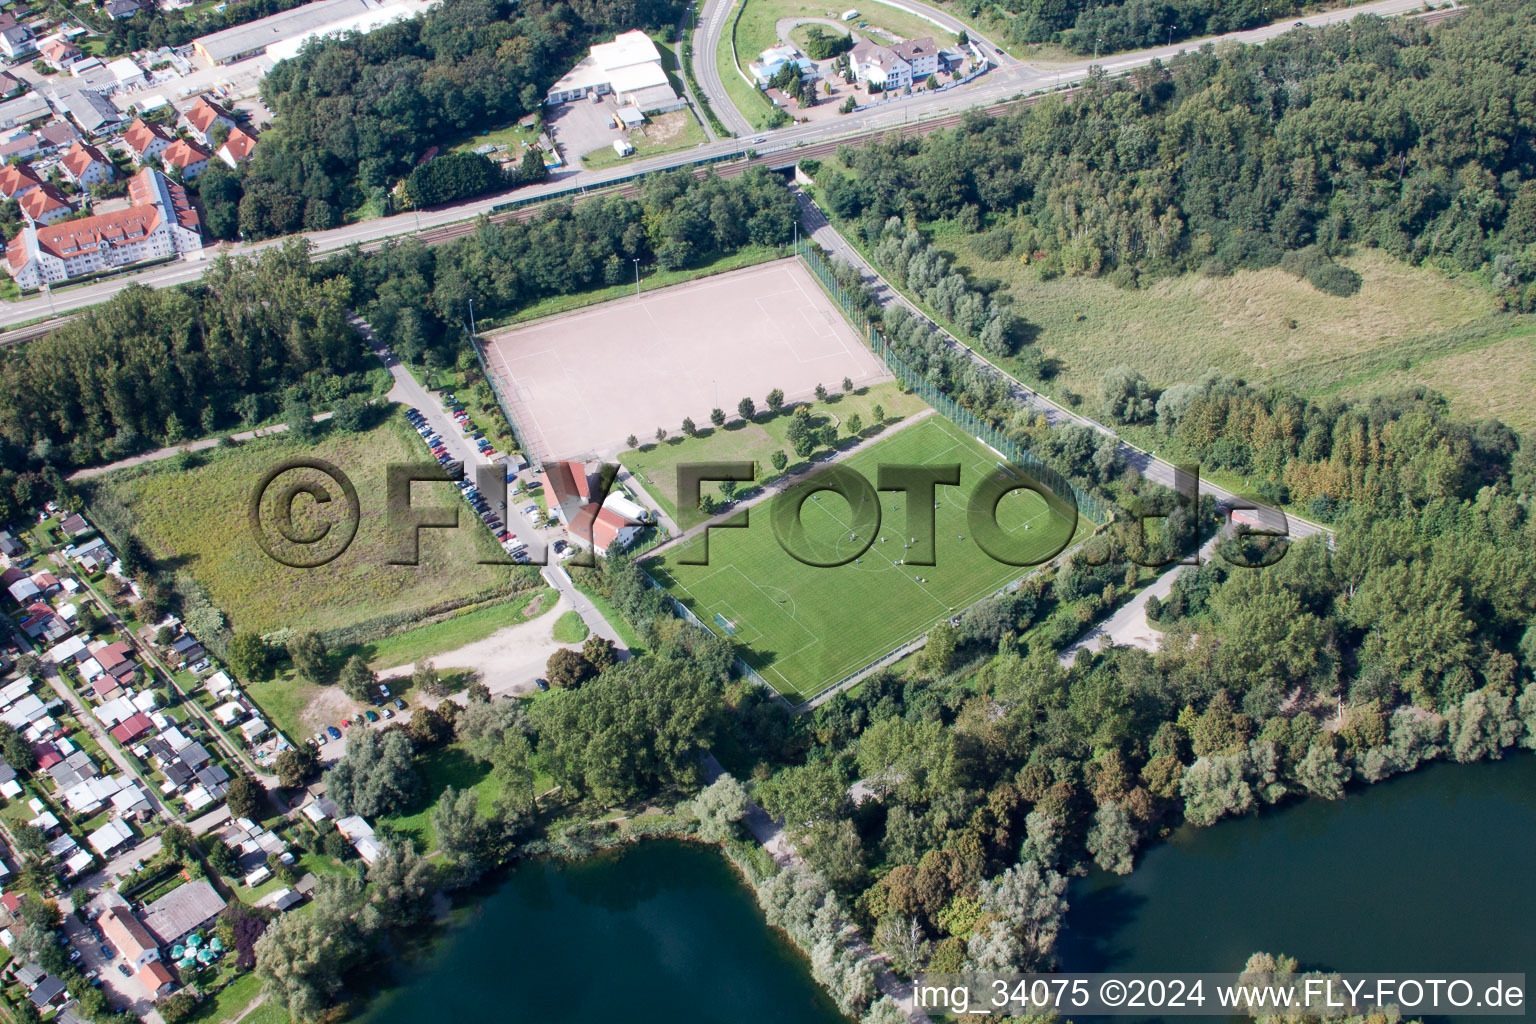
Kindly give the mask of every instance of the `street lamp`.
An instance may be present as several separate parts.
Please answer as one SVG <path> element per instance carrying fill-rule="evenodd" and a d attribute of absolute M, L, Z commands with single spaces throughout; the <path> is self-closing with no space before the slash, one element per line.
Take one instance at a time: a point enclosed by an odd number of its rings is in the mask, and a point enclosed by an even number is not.
<path fill-rule="evenodd" d="M 1095 39 L 1096 40 L 1094 56 L 1094 61 L 1097 62 L 1099 55 L 1099 51 L 1100 45 L 1103 41 L 1101 37 Z"/>
<path fill-rule="evenodd" d="M 636 292 L 638 298 L 640 295 L 640 279 L 638 267 L 639 258 L 632 258 L 635 268 Z"/>
<path fill-rule="evenodd" d="M 1175 25 L 1169 25 L 1168 28 L 1168 39 L 1166 45 L 1171 46 L 1171 32 L 1179 26 Z"/>

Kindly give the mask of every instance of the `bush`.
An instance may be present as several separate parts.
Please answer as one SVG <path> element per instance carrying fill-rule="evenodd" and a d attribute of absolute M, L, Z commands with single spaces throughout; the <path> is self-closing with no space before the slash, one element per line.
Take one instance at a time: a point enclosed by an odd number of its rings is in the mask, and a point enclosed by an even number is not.
<path fill-rule="evenodd" d="M 1328 294 L 1340 297 L 1347 297 L 1357 293 L 1363 280 L 1355 270 L 1330 262 L 1313 267 L 1307 272 L 1306 279 L 1315 288 Z"/>
<path fill-rule="evenodd" d="M 414 169 L 407 179 L 407 193 L 418 206 L 433 206 L 479 195 L 505 185 L 505 181 L 497 165 L 484 156 L 472 153 L 450 153 L 438 157 Z"/>
<path fill-rule="evenodd" d="M 813 60 L 819 61 L 838 56 L 851 50 L 853 46 L 851 34 L 835 33 L 827 33 L 821 26 L 813 25 L 807 30 L 806 55 Z"/>
<path fill-rule="evenodd" d="M 985 260 L 996 261 L 1007 258 L 1013 250 L 1013 234 L 1007 227 L 999 227 L 979 235 L 973 241 L 972 246 L 977 255 Z"/>

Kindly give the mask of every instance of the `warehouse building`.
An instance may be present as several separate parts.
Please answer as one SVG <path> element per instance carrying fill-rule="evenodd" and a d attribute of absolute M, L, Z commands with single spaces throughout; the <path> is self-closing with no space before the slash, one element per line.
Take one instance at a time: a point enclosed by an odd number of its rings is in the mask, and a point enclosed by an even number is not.
<path fill-rule="evenodd" d="M 614 41 L 593 46 L 588 56 L 552 86 L 547 94 L 546 103 L 553 106 L 590 97 L 614 94 L 620 106 L 632 105 L 644 113 L 665 112 L 682 108 L 684 102 L 671 87 L 658 50 L 652 39 L 642 31 L 635 30 L 618 35 Z"/>

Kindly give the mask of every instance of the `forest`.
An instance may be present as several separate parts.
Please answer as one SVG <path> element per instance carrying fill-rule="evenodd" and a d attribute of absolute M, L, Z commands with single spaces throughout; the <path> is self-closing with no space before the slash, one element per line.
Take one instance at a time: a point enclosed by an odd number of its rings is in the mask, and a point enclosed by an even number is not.
<path fill-rule="evenodd" d="M 200 191 L 215 232 L 239 231 L 248 240 L 333 227 L 369 200 L 379 200 L 435 148 L 483 129 L 501 126 L 539 109 L 549 85 L 579 59 L 586 47 L 617 30 L 675 24 L 679 12 L 672 0 L 625 0 L 619 3 L 475 0 L 447 0 L 427 15 L 360 34 L 313 43 L 296 57 L 277 64 L 262 82 L 263 98 L 276 117 L 252 157 L 235 176 L 218 171 Z"/>
<path fill-rule="evenodd" d="M 7 349 L 0 359 L 0 465 L 0 522 L 32 504 L 16 488 L 31 494 L 38 473 L 111 461 L 165 443 L 192 439 L 268 419 L 293 400 L 323 405 L 368 389 L 367 371 L 375 368 L 349 318 L 349 282 L 316 269 L 303 243 L 293 243 L 244 261 L 217 260 L 195 284 L 157 290 L 130 286 L 107 303 L 89 308 L 49 336 Z"/>
<path fill-rule="evenodd" d="M 1536 112 L 1529 71 L 1536 56 L 1536 18 L 1528 4 L 1497 0 L 1477 6 L 1447 29 L 1364 16 L 1334 27 L 1292 31 L 1260 47 L 1201 49 L 1117 78 L 1094 77 L 1079 91 L 997 119 L 972 111 L 957 129 L 840 151 L 837 164 L 823 165 L 817 179 L 834 214 L 874 248 L 894 215 L 921 223 L 949 219 L 977 235 L 989 258 L 1039 262 L 1044 275 L 1102 275 L 1126 287 L 1185 271 L 1221 276 L 1238 269 L 1280 265 L 1286 253 L 1311 250 L 1285 267 L 1324 289 L 1349 288 L 1326 264 L 1351 246 L 1377 247 L 1408 263 L 1483 273 L 1512 310 L 1536 310 L 1536 152 L 1528 126 Z"/>
<path fill-rule="evenodd" d="M 1297 15 L 1305 5 L 1294 0 L 1122 0 L 1100 4 L 1087 0 L 996 0 L 981 7 L 1003 39 L 1016 44 L 1057 43 L 1079 54 L 1106 53 L 1165 45 L 1180 40 L 1249 29 Z"/>

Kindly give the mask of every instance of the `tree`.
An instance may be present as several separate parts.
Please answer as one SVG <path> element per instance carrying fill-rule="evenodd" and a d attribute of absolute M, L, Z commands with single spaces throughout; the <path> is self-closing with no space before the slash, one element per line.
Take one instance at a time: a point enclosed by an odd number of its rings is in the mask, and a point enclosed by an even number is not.
<path fill-rule="evenodd" d="M 175 640 L 176 634 L 175 628 L 169 625 L 163 625 L 158 628 L 156 632 L 155 641 L 156 645 L 162 647 L 167 647 Z"/>
<path fill-rule="evenodd" d="M 859 435 L 863 429 L 862 418 L 856 413 L 849 418 L 846 424 L 846 429 L 849 435 L 855 437 Z"/>
<path fill-rule="evenodd" d="M 530 762 L 533 751 L 527 735 L 517 731 L 509 731 L 504 736 L 492 755 L 492 774 L 502 784 L 505 797 L 513 809 L 525 814 L 533 808 L 535 795 L 533 789 L 535 778 Z"/>
<path fill-rule="evenodd" d="M 817 400 L 824 402 L 827 400 L 829 393 L 827 388 L 822 384 L 818 382 L 815 386 L 814 393 Z"/>
<path fill-rule="evenodd" d="M 370 905 L 378 915 L 381 925 L 395 928 L 408 927 L 424 920 L 430 914 L 434 893 L 434 872 L 430 863 L 417 852 L 412 840 L 391 840 L 382 854 L 368 869 Z"/>
<path fill-rule="evenodd" d="M 485 156 L 474 153 L 446 153 L 420 164 L 411 172 L 406 181 L 406 193 L 415 206 L 434 206 L 476 196 L 503 186 L 505 182 L 498 166 Z"/>
<path fill-rule="evenodd" d="M 313 418 L 314 414 L 313 408 L 309 403 L 298 398 L 290 398 L 284 405 L 282 417 L 290 436 L 300 441 L 308 441 L 314 438 L 317 428 Z"/>
<path fill-rule="evenodd" d="M 360 728 L 349 735 L 346 754 L 326 773 L 324 779 L 329 797 L 346 813 L 373 817 L 399 812 L 410 805 L 419 791 L 421 783 L 419 771 L 413 761 L 411 741 L 399 730 L 382 733 Z M 431 710 L 422 708 L 413 715 L 413 720 Z"/>
<path fill-rule="evenodd" d="M 424 660 L 416 663 L 413 667 L 411 678 L 411 686 L 416 689 L 418 693 L 434 697 L 441 697 L 447 695 L 443 692 L 445 687 L 441 677 L 430 660 Z"/>
<path fill-rule="evenodd" d="M 265 640 L 258 634 L 246 632 L 237 632 L 228 644 L 230 667 L 241 680 L 249 682 L 265 678 L 270 658 L 270 649 Z"/>
<path fill-rule="evenodd" d="M 998 915 L 1013 931 L 1030 963 L 1037 964 L 1049 956 L 1053 948 L 1067 904 L 1064 896 L 1067 880 L 1054 870 L 1045 869 L 1035 860 L 1024 860 L 993 879 L 982 882 L 979 889 L 982 905 L 987 912 Z"/>
<path fill-rule="evenodd" d="M 406 725 L 406 732 L 414 746 L 421 749 L 440 745 L 449 741 L 455 732 L 450 716 L 443 713 L 444 709 L 453 707 L 452 702 L 443 701 L 438 708 L 422 707 L 417 708 Z"/>
<path fill-rule="evenodd" d="M 368 702 L 373 698 L 378 681 L 377 677 L 360 655 L 353 655 L 345 663 L 339 675 L 339 684 L 344 693 L 358 702 Z"/>
<path fill-rule="evenodd" d="M 715 843 L 723 841 L 736 833 L 735 825 L 745 816 L 749 803 L 745 789 L 730 773 L 723 773 L 688 804 L 689 812 L 698 820 L 698 835 L 704 842 Z"/>
<path fill-rule="evenodd" d="M 683 434 L 688 437 L 694 437 L 697 433 L 697 429 L 694 421 L 690 418 L 685 417 L 682 423 L 681 428 Z"/>
<path fill-rule="evenodd" d="M 841 385 L 843 392 L 850 393 L 854 391 L 854 387 L 852 379 L 846 375 L 842 380 Z"/>
<path fill-rule="evenodd" d="M 744 397 L 738 404 L 738 415 L 745 421 L 750 422 L 754 418 L 756 411 L 755 402 L 749 397 Z"/>
<path fill-rule="evenodd" d="M 546 674 L 551 686 L 566 689 L 576 687 L 597 673 L 592 666 L 579 652 L 561 647 L 551 654 L 546 663 Z"/>
<path fill-rule="evenodd" d="M 626 439 L 626 449 L 633 450 L 639 446 L 639 442 L 637 436 L 633 434 L 629 434 Z"/>
<path fill-rule="evenodd" d="M 583 644 L 582 653 L 583 657 L 593 668 L 594 672 L 600 673 L 608 668 L 616 662 L 617 656 L 615 645 L 605 637 L 592 633 Z"/>
<path fill-rule="evenodd" d="M 957 643 L 955 628 L 946 621 L 942 621 L 930 630 L 924 650 L 924 661 L 930 673 L 936 677 L 947 674 L 952 669 Z"/>
<path fill-rule="evenodd" d="M 368 428 L 371 412 L 371 407 L 367 400 L 358 395 L 350 395 L 342 398 L 333 405 L 332 425 L 338 429 L 348 432 L 358 432 Z"/>
<path fill-rule="evenodd" d="M 488 865 L 486 827 L 478 812 L 478 796 L 474 790 L 468 789 L 461 792 L 448 785 L 435 803 L 432 815 L 432 824 L 440 852 L 455 863 L 461 884 L 477 879 Z"/>
<path fill-rule="evenodd" d="M 1116 423 L 1137 423 L 1150 421 L 1154 417 L 1156 409 L 1156 399 L 1150 386 L 1142 375 L 1129 366 L 1120 365 L 1106 372 L 1101 382 L 1100 391 L 1103 414 Z"/>
<path fill-rule="evenodd" d="M 364 885 L 359 878 L 344 876 L 322 876 L 316 885 L 307 914 L 283 914 L 274 920 L 255 944 L 257 976 L 262 980 L 264 993 L 298 1022 L 319 1020 L 341 990 L 343 974 L 360 959 L 367 949 L 371 922 L 356 913 L 363 903 Z"/>
<path fill-rule="evenodd" d="M 265 816 L 260 813 L 266 794 L 264 788 L 250 774 L 240 773 L 231 778 L 225 799 L 232 817 L 243 817 L 258 820 Z"/>
<path fill-rule="evenodd" d="M 280 752 L 275 761 L 275 768 L 280 786 L 287 788 L 300 788 L 318 770 L 319 764 L 318 756 L 312 747 L 307 743 L 295 748 L 290 748 Z"/>
<path fill-rule="evenodd" d="M 529 147 L 525 152 L 520 162 L 515 176 L 517 184 L 531 184 L 543 182 L 548 178 L 549 170 L 541 152 L 537 147 Z"/>
<path fill-rule="evenodd" d="M 770 457 L 770 461 L 775 471 L 782 473 L 788 465 L 788 458 L 782 450 L 775 450 Z"/>
<path fill-rule="evenodd" d="M 768 392 L 766 399 L 767 406 L 772 413 L 777 414 L 782 411 L 785 399 L 784 393 L 781 389 L 775 388 Z"/>
<path fill-rule="evenodd" d="M 509 732 L 519 732 L 525 728 L 523 711 L 517 702 L 505 700 L 471 701 L 454 721 L 455 737 L 471 755 L 482 761 L 489 763 L 493 761 L 495 752 Z"/>
<path fill-rule="evenodd" d="M 1100 868 L 1122 875 L 1129 874 L 1132 870 L 1137 839 L 1136 831 L 1124 809 L 1118 803 L 1110 802 L 1099 807 L 1095 813 L 1093 826 L 1087 832 L 1086 847 Z"/>
<path fill-rule="evenodd" d="M 329 675 L 329 653 L 322 639 L 314 631 L 302 631 L 292 635 L 287 642 L 286 647 L 290 660 L 298 673 L 311 683 L 322 684 Z"/>
<path fill-rule="evenodd" d="M 658 444 L 663 443 L 668 435 L 667 429 L 660 427 L 658 427 L 655 433 L 655 439 Z"/>

